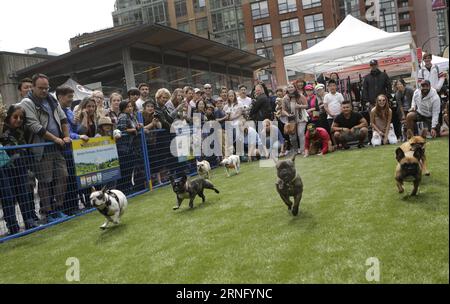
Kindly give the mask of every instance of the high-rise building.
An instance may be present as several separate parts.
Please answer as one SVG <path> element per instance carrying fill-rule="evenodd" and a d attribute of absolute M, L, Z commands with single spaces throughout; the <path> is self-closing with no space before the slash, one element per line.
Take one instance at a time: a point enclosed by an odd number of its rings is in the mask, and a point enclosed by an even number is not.
<path fill-rule="evenodd" d="M 242 49 L 245 49 L 245 36 L 241 5 L 241 0 L 131 0 L 117 0 L 115 6 L 115 11 L 112 13 L 114 26 L 122 26 L 130 24 L 156 23 L 172 27 L 187 32 L 212 39 L 227 45 Z"/>
<path fill-rule="evenodd" d="M 246 31 L 247 46 L 249 51 L 253 51 L 260 55 L 274 60 L 274 63 L 268 68 L 261 71 L 258 76 L 261 80 L 265 81 L 273 89 L 279 85 L 284 85 L 290 80 L 297 79 L 299 75 L 291 71 L 285 71 L 284 62 L 284 57 L 293 54 L 310 47 L 321 41 L 337 27 L 339 14 L 338 13 L 339 8 L 336 1 L 330 0 L 266 0 L 264 1 L 249 1 L 243 2 L 242 7 L 244 14 L 244 20 Z"/>

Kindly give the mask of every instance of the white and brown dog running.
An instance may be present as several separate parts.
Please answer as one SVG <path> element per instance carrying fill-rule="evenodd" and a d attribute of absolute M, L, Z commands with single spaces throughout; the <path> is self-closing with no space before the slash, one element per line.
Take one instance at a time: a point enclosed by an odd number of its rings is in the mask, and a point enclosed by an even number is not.
<path fill-rule="evenodd" d="M 123 215 L 128 204 L 127 199 L 123 192 L 116 190 L 107 190 L 105 186 L 101 191 L 98 191 L 93 187 L 91 189 L 90 201 L 93 206 L 96 207 L 99 212 L 105 216 L 106 220 L 104 224 L 99 227 L 102 229 L 106 229 L 110 223 L 117 225 L 120 223 L 121 216 Z"/>
<path fill-rule="evenodd" d="M 197 159 L 197 171 L 198 175 L 206 179 L 208 179 L 210 178 L 210 174 L 211 168 L 210 163 L 206 160 L 200 161 L 200 163 Z"/>
<path fill-rule="evenodd" d="M 226 171 L 228 177 L 230 177 L 229 169 L 235 169 L 236 174 L 239 174 L 240 168 L 240 157 L 236 155 L 232 155 L 227 158 L 223 159 L 220 164 L 221 165 L 225 167 Z"/>

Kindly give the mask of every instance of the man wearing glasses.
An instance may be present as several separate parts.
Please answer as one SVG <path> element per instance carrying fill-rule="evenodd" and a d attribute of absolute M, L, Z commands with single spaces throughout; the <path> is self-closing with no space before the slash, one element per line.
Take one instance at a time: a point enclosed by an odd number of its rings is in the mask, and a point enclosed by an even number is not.
<path fill-rule="evenodd" d="M 64 194 L 66 190 L 67 168 L 63 152 L 65 145 L 71 142 L 69 131 L 69 125 L 65 113 L 56 99 L 48 93 L 49 89 L 49 80 L 47 76 L 43 74 L 37 74 L 32 77 L 32 88 L 27 97 L 22 100 L 20 105 L 25 111 L 27 119 L 25 125 L 28 136 L 27 140 L 29 144 L 36 144 L 48 142 L 53 142 L 54 145 L 37 147 L 30 149 L 34 156 L 35 173 L 39 183 L 39 189 L 41 219 L 44 223 L 68 216 L 63 213 Z"/>
<path fill-rule="evenodd" d="M 209 84 L 205 84 L 204 86 L 204 90 L 205 102 L 207 105 L 210 104 L 215 105 L 215 101 L 212 96 L 212 86 Z"/>

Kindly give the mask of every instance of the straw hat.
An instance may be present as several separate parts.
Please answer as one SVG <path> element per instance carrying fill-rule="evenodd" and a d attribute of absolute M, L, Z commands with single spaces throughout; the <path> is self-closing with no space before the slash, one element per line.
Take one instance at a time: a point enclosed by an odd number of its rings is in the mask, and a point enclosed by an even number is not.
<path fill-rule="evenodd" d="M 101 117 L 98 122 L 98 126 L 106 125 L 110 125 L 113 126 L 113 124 L 110 118 L 108 117 Z"/>

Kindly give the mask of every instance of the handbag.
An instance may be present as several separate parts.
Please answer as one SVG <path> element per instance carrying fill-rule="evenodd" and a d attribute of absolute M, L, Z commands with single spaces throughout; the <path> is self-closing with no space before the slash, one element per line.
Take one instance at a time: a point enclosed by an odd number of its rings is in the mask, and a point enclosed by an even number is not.
<path fill-rule="evenodd" d="M 296 133 L 296 124 L 294 116 L 288 116 L 288 121 L 284 126 L 284 133 L 288 135 L 295 135 Z"/>

